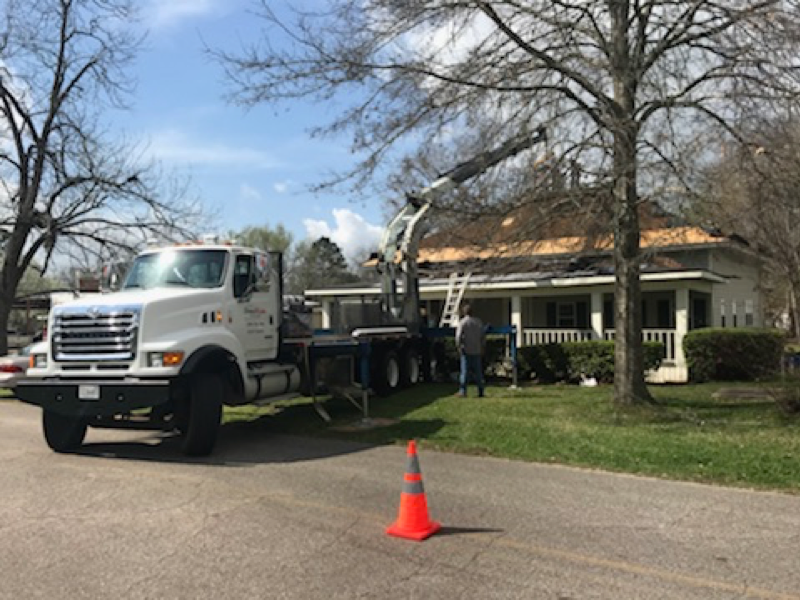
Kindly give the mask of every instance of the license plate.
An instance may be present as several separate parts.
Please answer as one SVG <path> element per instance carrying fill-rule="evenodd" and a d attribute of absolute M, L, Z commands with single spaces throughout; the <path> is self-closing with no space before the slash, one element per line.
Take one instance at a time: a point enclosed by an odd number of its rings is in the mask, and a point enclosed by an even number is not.
<path fill-rule="evenodd" d="M 80 400 L 100 400 L 100 385 L 79 385 L 78 396 Z"/>

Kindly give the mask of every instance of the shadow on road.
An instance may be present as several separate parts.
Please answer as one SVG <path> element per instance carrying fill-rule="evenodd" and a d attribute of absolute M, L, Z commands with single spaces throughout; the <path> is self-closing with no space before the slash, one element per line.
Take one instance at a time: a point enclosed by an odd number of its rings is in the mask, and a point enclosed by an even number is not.
<path fill-rule="evenodd" d="M 222 425 L 217 445 L 212 454 L 206 457 L 193 457 L 184 455 L 181 450 L 181 437 L 175 434 L 139 432 L 137 439 L 128 441 L 88 442 L 75 453 L 79 455 L 113 459 L 152 461 L 170 463 L 195 464 L 207 466 L 239 467 L 270 463 L 284 463 L 313 460 L 358 452 L 373 446 L 363 443 L 282 435 L 266 436 L 237 424 Z"/>
<path fill-rule="evenodd" d="M 407 414 L 444 396 L 453 394 L 448 386 L 425 386 L 413 390 L 409 390 L 392 397 L 373 400 L 370 414 L 379 422 L 385 425 L 374 429 L 362 425 L 362 415 L 345 400 L 330 400 L 324 405 L 333 418 L 332 424 L 325 423 L 308 403 L 282 406 L 276 414 L 260 415 L 254 412 L 235 413 L 239 409 L 232 409 L 237 419 L 248 419 L 228 422 L 221 426 L 216 448 L 210 457 L 187 457 L 181 453 L 181 439 L 177 434 L 160 432 L 132 431 L 125 433 L 100 429 L 89 435 L 94 439 L 84 444 L 76 454 L 95 457 L 234 467 L 271 463 L 286 463 L 314 460 L 358 452 L 379 445 L 406 443 L 411 438 L 432 436 L 445 425 L 441 419 L 416 420 L 402 418 Z M 98 441 L 103 437 L 108 437 L 111 441 Z"/>
<path fill-rule="evenodd" d="M 437 536 L 457 535 L 481 533 L 504 533 L 505 530 L 493 528 L 467 528 L 443 526 L 437 533 Z"/>

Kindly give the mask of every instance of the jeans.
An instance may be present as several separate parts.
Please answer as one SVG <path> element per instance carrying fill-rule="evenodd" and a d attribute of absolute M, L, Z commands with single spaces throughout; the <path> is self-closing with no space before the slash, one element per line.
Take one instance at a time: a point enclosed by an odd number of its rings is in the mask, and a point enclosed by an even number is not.
<path fill-rule="evenodd" d="M 479 396 L 484 396 L 484 382 L 482 364 L 482 360 L 480 355 L 473 355 L 461 354 L 460 359 L 460 393 L 466 394 L 467 385 L 470 372 L 473 374 L 475 382 L 478 388 Z"/>

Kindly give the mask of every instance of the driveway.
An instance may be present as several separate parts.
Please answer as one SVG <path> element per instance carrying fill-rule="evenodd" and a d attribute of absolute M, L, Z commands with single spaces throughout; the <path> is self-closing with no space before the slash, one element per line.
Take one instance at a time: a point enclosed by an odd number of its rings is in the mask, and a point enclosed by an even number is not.
<path fill-rule="evenodd" d="M 800 497 L 680 483 L 561 467 L 438 453 L 421 447 L 419 456 L 432 517 L 442 522 L 443 531 L 422 544 L 385 536 L 383 531 L 396 517 L 405 465 L 405 447 L 371 447 L 352 443 L 282 436 L 260 437 L 245 424 L 224 427 L 216 455 L 205 461 L 183 459 L 174 440 L 142 432 L 90 431 L 87 447 L 78 455 L 51 454 L 41 438 L 39 409 L 2 400 L 0 412 L 0 598 L 288 598 L 382 598 L 669 599 L 750 598 L 800 599 Z"/>

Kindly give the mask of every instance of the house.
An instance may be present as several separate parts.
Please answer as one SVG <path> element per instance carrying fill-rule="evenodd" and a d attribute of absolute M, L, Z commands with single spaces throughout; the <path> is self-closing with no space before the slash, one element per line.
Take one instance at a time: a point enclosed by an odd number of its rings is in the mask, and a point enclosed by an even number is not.
<path fill-rule="evenodd" d="M 436 236 L 424 240 L 419 252 L 421 303 L 429 325 L 438 325 L 448 296 L 456 293 L 449 274 L 470 273 L 462 278 L 463 296 L 472 305 L 474 313 L 490 325 L 515 325 L 518 347 L 555 342 L 614 338 L 612 241 L 607 236 L 591 240 L 584 236 L 568 235 L 504 244 L 502 230 L 493 239 L 471 246 Z M 660 369 L 647 375 L 652 383 L 685 382 L 689 377 L 681 342 L 688 331 L 704 327 L 759 327 L 763 325 L 758 258 L 743 240 L 687 225 L 675 225 L 666 218 L 643 219 L 640 242 L 643 258 L 641 273 L 643 340 L 663 342 L 666 354 Z M 334 304 L 378 298 L 379 286 L 363 285 L 345 288 L 309 290 L 305 294 L 321 304 L 323 326 L 330 327 Z"/>

